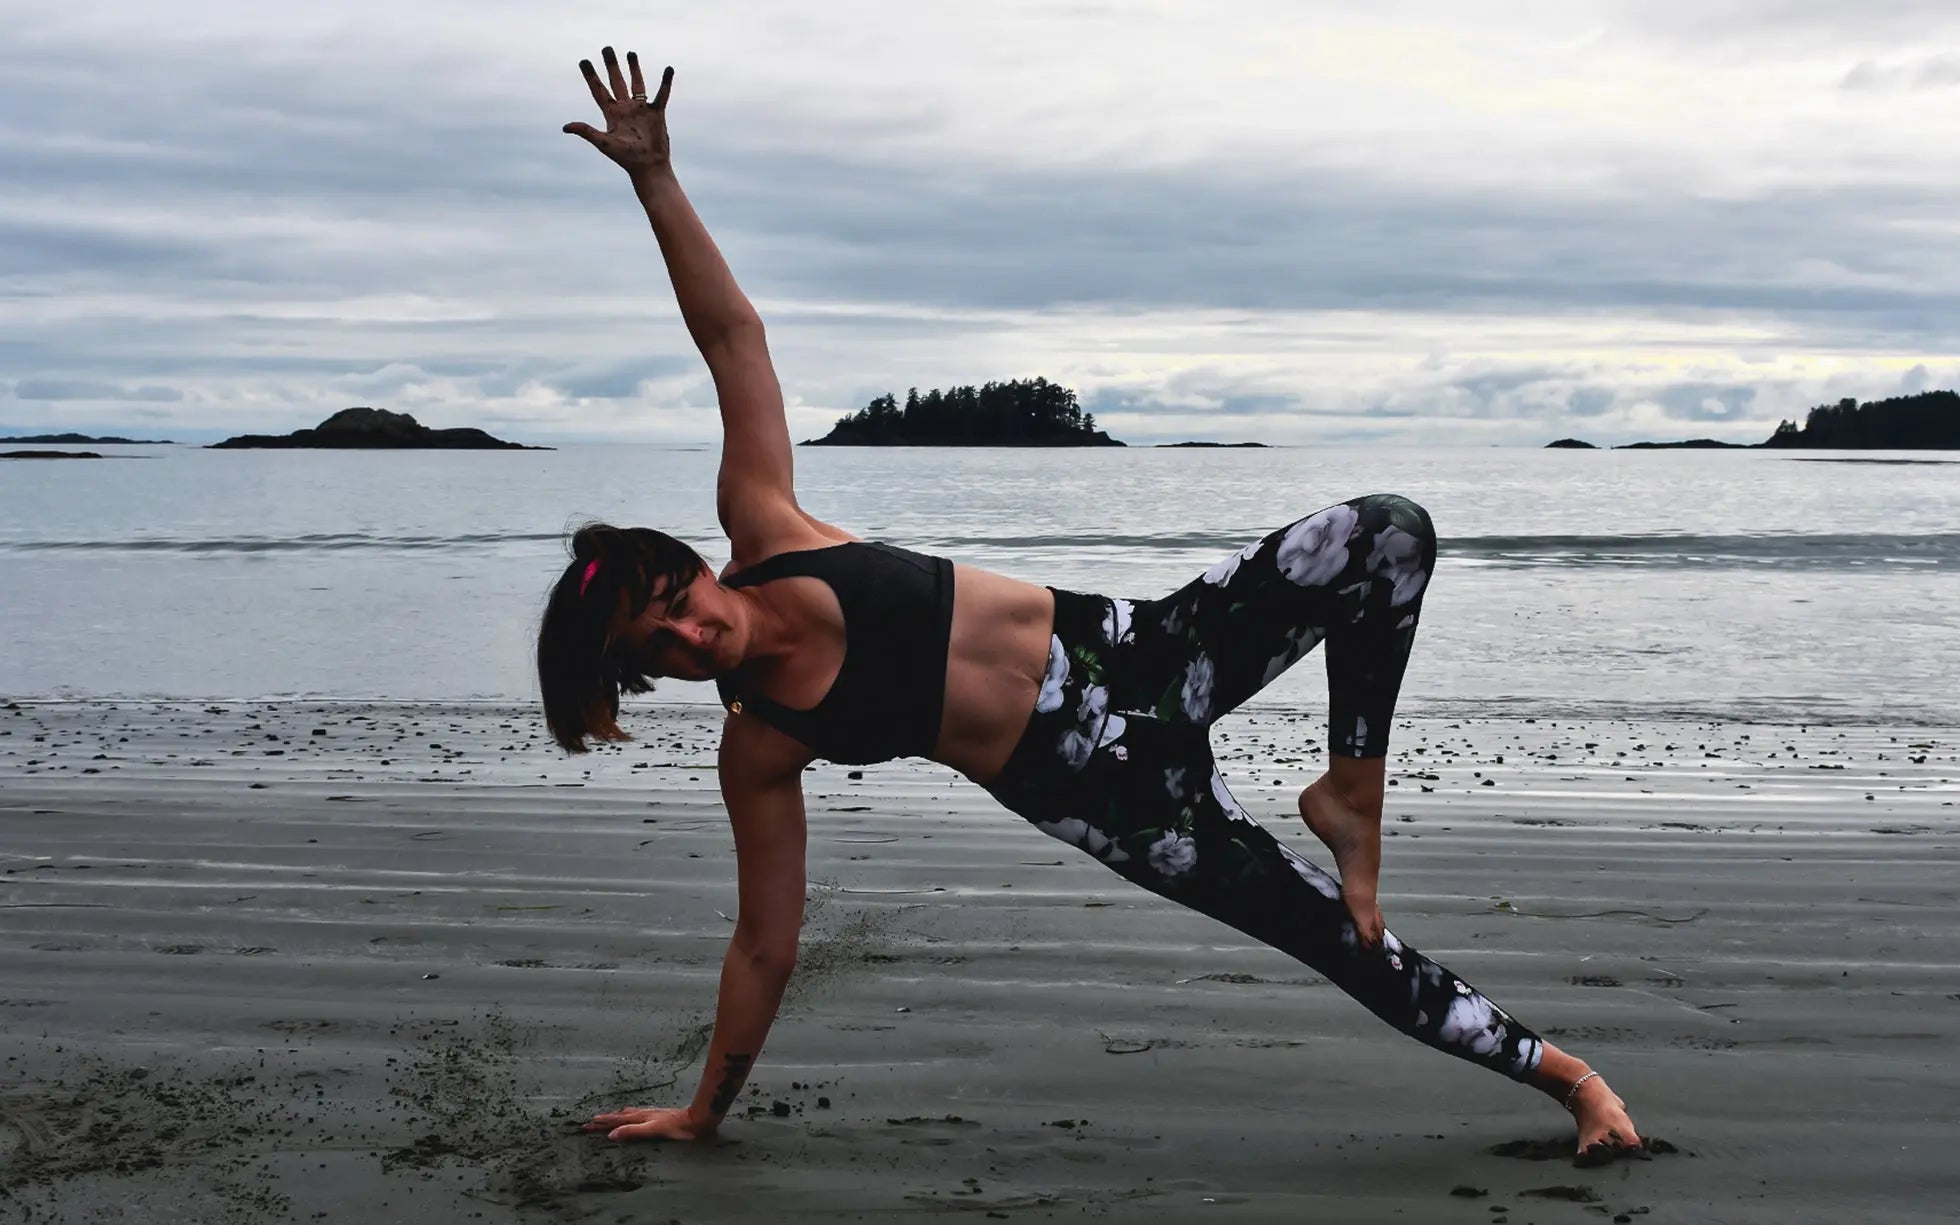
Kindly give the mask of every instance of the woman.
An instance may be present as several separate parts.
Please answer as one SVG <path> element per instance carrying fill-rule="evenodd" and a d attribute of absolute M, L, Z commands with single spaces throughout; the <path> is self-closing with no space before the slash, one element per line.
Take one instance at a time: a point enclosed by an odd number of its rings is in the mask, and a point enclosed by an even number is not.
<path fill-rule="evenodd" d="M 856 764 L 918 754 L 955 768 L 1047 833 L 1078 846 L 1141 886 L 1219 919 L 1305 962 L 1408 1035 L 1545 1091 L 1575 1114 L 1581 1158 L 1604 1159 L 1640 1145 L 1623 1103 L 1596 1074 L 1385 930 L 1376 902 L 1387 733 L 1436 549 L 1428 514 L 1406 498 L 1377 494 L 1330 507 L 1255 541 L 1164 598 L 1137 602 L 1041 587 L 854 536 L 799 509 L 792 486 L 792 447 L 762 325 L 682 192 L 671 167 L 664 114 L 673 69 L 648 102 L 636 56 L 627 55 L 630 81 L 606 47 L 607 83 L 580 64 L 607 126 L 566 125 L 627 171 L 662 250 L 684 320 L 715 380 L 725 432 L 716 506 L 734 558 L 718 579 L 689 547 L 656 531 L 591 525 L 575 535 L 572 561 L 553 590 L 539 637 L 540 678 L 548 726 L 567 751 L 584 752 L 586 737 L 619 741 L 618 698 L 663 676 L 716 682 L 727 708 L 718 770 L 737 845 L 740 915 L 724 966 L 706 1073 L 691 1106 L 601 1113 L 585 1126 L 615 1138 L 699 1138 L 713 1131 L 739 1092 L 772 1023 L 795 958 L 805 893 L 802 769 L 817 757 Z M 1206 729 L 1325 638 L 1330 692 L 1330 770 L 1299 796 L 1301 816 L 1335 857 L 1339 882 L 1278 842 L 1233 800 L 1213 762 Z"/>

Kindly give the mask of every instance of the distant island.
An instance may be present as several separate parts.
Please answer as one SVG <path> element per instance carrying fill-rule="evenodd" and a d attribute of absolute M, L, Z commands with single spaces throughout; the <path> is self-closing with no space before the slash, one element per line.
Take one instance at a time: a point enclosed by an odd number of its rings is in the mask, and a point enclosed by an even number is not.
<path fill-rule="evenodd" d="M 115 445 L 174 445 L 168 440 L 137 440 L 112 436 L 95 437 L 76 433 L 62 433 L 24 436 L 0 437 L 0 444 L 20 444 Z"/>
<path fill-rule="evenodd" d="M 1161 448 L 1265 448 L 1268 444 L 1253 442 L 1223 443 L 1207 441 L 1186 441 L 1166 444 L 1154 444 Z"/>
<path fill-rule="evenodd" d="M 1739 444 L 1704 438 L 1668 442 L 1656 442 L 1646 441 L 1629 444 L 1620 444 L 1612 449 L 1749 449 L 1769 444 Z"/>
<path fill-rule="evenodd" d="M 1812 408 L 1801 428 L 1793 421 L 1782 421 L 1768 440 L 1753 444 L 1728 443 L 1710 439 L 1624 444 L 1611 449 L 1880 449 L 1893 450 L 1960 449 L 1960 394 L 1949 389 L 1862 403 L 1848 397 L 1837 404 Z M 1566 437 L 1547 444 L 1547 448 L 1600 449 L 1580 440 Z"/>
<path fill-rule="evenodd" d="M 418 424 L 411 415 L 366 407 L 354 407 L 337 412 L 313 429 L 302 429 L 286 435 L 241 435 L 210 445 L 208 449 L 271 448 L 398 449 L 553 449 L 502 441 L 474 427 L 434 429 Z"/>
<path fill-rule="evenodd" d="M 16 451 L 0 452 L 0 459 L 15 459 L 19 460 L 36 459 L 99 459 L 104 458 L 99 453 L 87 452 L 47 451 L 35 450 L 20 450 Z"/>
<path fill-rule="evenodd" d="M 1040 378 L 929 390 L 924 394 L 911 388 L 902 407 L 891 393 L 872 399 L 863 409 L 839 419 L 825 437 L 803 441 L 803 446 L 1125 446 L 1095 427 L 1093 414 L 1082 413 L 1073 390 Z"/>

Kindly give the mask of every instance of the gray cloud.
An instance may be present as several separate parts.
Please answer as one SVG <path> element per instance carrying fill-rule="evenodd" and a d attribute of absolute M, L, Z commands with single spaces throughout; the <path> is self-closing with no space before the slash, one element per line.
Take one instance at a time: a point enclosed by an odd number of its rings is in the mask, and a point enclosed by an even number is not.
<path fill-rule="evenodd" d="M 1754 401 L 1758 390 L 1752 386 L 1725 386 L 1689 383 L 1669 386 L 1652 397 L 1667 408 L 1670 416 L 1686 421 L 1709 421 L 1728 422 L 1741 418 Z"/>
<path fill-rule="evenodd" d="M 1911 63 L 1883 66 L 1873 61 L 1863 61 L 1847 72 L 1840 83 L 1841 88 L 1855 91 L 1940 89 L 1960 86 L 1960 55 L 1947 54 L 1930 57 Z"/>
<path fill-rule="evenodd" d="M 1869 186 L 1781 191 L 1735 202 L 1697 199 L 1647 181 L 1581 200 L 1523 191 L 1499 198 L 1472 191 L 1421 190 L 1310 167 L 1038 170 L 977 166 L 955 179 L 935 165 L 901 165 L 840 152 L 758 150 L 710 131 L 690 181 L 715 226 L 769 256 L 743 271 L 757 293 L 864 297 L 960 306 L 1039 307 L 1078 303 L 1314 308 L 1383 305 L 1403 309 L 1671 307 L 1951 317 L 1956 285 L 1866 282 L 1941 263 L 1943 238 L 1912 239 L 1889 229 L 1901 219 L 1944 217 L 1948 195 L 1936 189 Z M 624 190 L 607 190 L 591 153 L 532 124 L 396 121 L 394 98 L 333 93 L 329 80 L 260 71 L 155 90 L 129 131 L 135 143 L 197 150 L 197 156 L 109 155 L 92 161 L 43 151 L 21 163 L 20 188 L 103 188 L 134 181 L 166 208 L 177 193 L 220 206 L 201 233 L 135 233 L 86 220 L 0 228 L 0 250 L 37 267 L 201 279 L 247 277 L 297 287 L 446 284 L 501 294 L 541 284 L 569 290 L 600 275 L 617 284 L 620 252 L 610 245 L 637 229 Z M 560 217 L 486 267 L 470 210 L 490 200 L 513 222 L 536 215 Z M 225 223 L 225 201 L 244 218 L 256 204 L 296 199 L 319 211 L 317 233 L 298 220 L 258 233 Z M 55 108 L 30 77 L 1 76 L 0 108 L 34 114 Z M 1801 258 L 1839 273 L 1833 280 L 1790 281 L 1787 270 Z M 625 253 L 658 277 L 643 239 Z"/>
<path fill-rule="evenodd" d="M 1111 389 L 1099 390 L 1080 399 L 1084 411 L 1098 416 L 1101 428 L 1117 417 L 1139 418 L 1200 415 L 1224 419 L 1280 416 L 1301 409 L 1299 397 L 1277 392 L 1264 393 L 1234 389 L 1227 379 L 1200 373 L 1180 380 L 1181 385 L 1153 393 Z"/>
<path fill-rule="evenodd" d="M 1609 7 L 1617 11 L 1617 30 L 1698 45 L 1735 41 L 1759 51 L 1792 47 L 1835 47 L 1895 44 L 1924 39 L 1942 26 L 1951 27 L 1956 16 L 1946 0 L 1864 0 L 1853 6 L 1834 0 L 1700 0 L 1696 2 L 1658 5 L 1648 0 L 1616 0 Z"/>
<path fill-rule="evenodd" d="M 691 357 L 677 357 L 637 360 L 569 371 L 548 376 L 545 380 L 564 394 L 576 398 L 624 398 L 638 395 L 643 384 L 649 380 L 696 372 L 700 363 Z"/>
<path fill-rule="evenodd" d="M 132 387 L 86 380 L 31 379 L 16 382 L 11 390 L 14 398 L 21 400 L 60 401 L 85 401 L 180 402 L 184 397 L 177 388 L 152 385 Z"/>
<path fill-rule="evenodd" d="M 924 170 L 853 164 L 832 157 L 726 154 L 716 156 L 716 174 L 753 184 L 718 212 L 742 234 L 767 233 L 774 257 L 758 278 L 772 291 L 805 296 L 848 285 L 855 295 L 954 306 L 1045 309 L 1072 304 L 1222 308 L 1528 312 L 1608 309 L 1772 312 L 1790 317 L 1811 333 L 1853 343 L 1872 330 L 1894 345 L 1905 330 L 1921 343 L 1950 346 L 1960 335 L 1960 281 L 1927 276 L 1950 265 L 1943 235 L 1898 233 L 1901 218 L 1941 219 L 1948 209 L 1945 194 L 1909 187 L 1777 192 L 1756 200 L 1706 201 L 1667 194 L 1664 184 L 1634 185 L 1613 199 L 1585 201 L 1420 192 L 1373 182 L 1276 171 L 1256 182 L 1217 176 L 1193 183 L 1185 173 L 977 172 L 953 185 Z"/>
<path fill-rule="evenodd" d="M 200 252 L 185 244 L 131 235 L 108 233 L 82 222 L 25 222 L 0 219 L 0 260 L 12 275 L 24 276 L 72 273 L 78 269 L 109 269 L 152 274 L 197 271 Z"/>
<path fill-rule="evenodd" d="M 1616 397 L 1610 389 L 1593 387 L 1584 387 L 1571 391 L 1564 406 L 1570 415 L 1581 418 L 1594 418 L 1602 415 L 1613 407 Z"/>
<path fill-rule="evenodd" d="M 1015 158 L 943 144 L 951 93 L 902 113 L 815 115 L 789 98 L 721 99 L 675 120 L 687 185 L 751 294 L 765 301 L 798 432 L 883 391 L 1070 370 L 1092 411 L 1117 418 L 1210 413 L 1283 431 L 1365 410 L 1387 422 L 1612 419 L 1637 404 L 1738 429 L 1826 390 L 1775 371 L 1752 393 L 1734 367 L 1766 353 L 1872 354 L 1867 394 L 1882 394 L 1898 355 L 1960 351 L 1960 263 L 1950 251 L 1949 184 L 1906 161 L 1817 158 L 1817 173 L 1711 191 L 1699 167 L 1754 157 L 1773 169 L 1814 156 L 1798 123 L 1787 147 L 1732 154 L 1655 119 L 1638 156 L 1618 157 L 1624 135 L 1601 127 L 1597 146 L 1492 144 L 1493 174 L 1456 180 L 1425 172 L 1391 142 L 1358 165 L 1329 132 L 1308 128 L 1267 156 Z M 228 43 L 170 42 L 131 58 L 48 17 L 0 48 L 0 258 L 9 270 L 0 351 L 20 397 L 96 415 L 166 390 L 202 421 L 289 429 L 351 402 L 385 402 L 442 425 L 499 416 L 545 433 L 672 428 L 636 405 L 712 406 L 712 394 L 676 320 L 659 257 L 619 173 L 555 128 L 586 105 L 563 63 L 558 110 L 395 51 L 384 37 L 271 58 Z M 1792 2 L 1684 7 L 1609 6 L 1604 44 L 1827 46 L 1864 60 L 1839 82 L 1871 104 L 1945 82 L 1960 60 L 1916 50 L 1944 10 L 1887 0 L 1862 8 Z M 1370 319 L 1342 373 L 1324 359 L 1352 314 Z M 1648 347 L 1698 356 L 1664 380 L 1643 366 Z M 106 107 L 73 106 L 74 73 L 94 80 Z M 1216 335 L 1219 312 L 1246 320 L 1237 336 Z M 603 416 L 572 411 L 584 399 L 616 402 Z M 1818 93 L 1851 107 L 1825 72 Z"/>

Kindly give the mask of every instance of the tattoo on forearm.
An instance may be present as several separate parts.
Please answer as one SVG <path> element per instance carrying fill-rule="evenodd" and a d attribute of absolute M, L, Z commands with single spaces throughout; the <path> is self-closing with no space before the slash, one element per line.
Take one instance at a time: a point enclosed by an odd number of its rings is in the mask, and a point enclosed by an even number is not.
<path fill-rule="evenodd" d="M 753 1058 L 751 1054 L 731 1053 L 726 1056 L 721 1082 L 717 1087 L 711 1103 L 712 1112 L 718 1116 L 726 1114 L 745 1081 Z"/>

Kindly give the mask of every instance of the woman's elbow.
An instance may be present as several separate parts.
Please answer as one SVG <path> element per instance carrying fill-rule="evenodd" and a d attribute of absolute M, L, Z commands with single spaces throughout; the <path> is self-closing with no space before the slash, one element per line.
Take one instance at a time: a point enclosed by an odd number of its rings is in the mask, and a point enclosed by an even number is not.
<path fill-rule="evenodd" d="M 736 366 L 759 357 L 767 359 L 767 333 L 760 316 L 751 308 L 746 308 L 716 322 L 713 326 L 694 330 L 697 347 L 712 368 L 727 364 Z"/>

